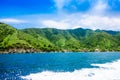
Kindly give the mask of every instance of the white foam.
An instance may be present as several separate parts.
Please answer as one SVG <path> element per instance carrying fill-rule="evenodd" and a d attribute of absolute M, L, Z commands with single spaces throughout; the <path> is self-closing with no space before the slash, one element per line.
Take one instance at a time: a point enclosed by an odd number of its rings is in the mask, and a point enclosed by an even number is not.
<path fill-rule="evenodd" d="M 28 76 L 22 76 L 23 79 L 34 80 L 120 80 L 120 60 L 116 61 L 115 61 L 111 63 L 99 64 L 92 64 L 92 66 L 98 66 L 101 68 L 94 68 L 86 69 L 88 68 L 80 70 L 76 70 L 73 72 L 53 72 L 47 71 L 39 73 L 27 75 Z"/>

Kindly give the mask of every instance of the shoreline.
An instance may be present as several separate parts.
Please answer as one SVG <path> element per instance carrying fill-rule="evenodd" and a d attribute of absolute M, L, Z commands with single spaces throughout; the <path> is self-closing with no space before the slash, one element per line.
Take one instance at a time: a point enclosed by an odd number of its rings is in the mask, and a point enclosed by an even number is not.
<path fill-rule="evenodd" d="M 67 52 L 61 51 L 39 51 L 35 52 L 37 51 L 29 52 L 18 52 L 20 51 L 16 52 L 1 52 L 0 50 L 0 54 L 38 54 L 51 53 L 74 53 L 72 52 L 79 53 L 106 53 L 104 52 L 108 53 L 115 52 L 119 53 L 120 51 L 108 51 L 110 52 L 106 51 L 102 51 L 98 52 L 94 51 L 71 51 Z"/>
<path fill-rule="evenodd" d="M 120 52 L 120 51 L 114 50 L 108 51 L 110 50 L 98 50 L 100 49 L 95 50 L 91 50 L 91 51 L 89 49 L 87 50 L 82 49 L 84 50 L 55 50 L 57 51 L 53 50 L 54 51 L 50 50 L 49 51 L 45 50 L 47 51 L 43 50 L 36 49 L 30 48 L 26 49 L 22 48 L 15 48 L 13 49 L 0 49 L 0 54 L 8 54 L 19 53 L 20 54 L 25 53 L 29 53 L 27 54 L 32 53 L 65 53 L 76 52 Z"/>

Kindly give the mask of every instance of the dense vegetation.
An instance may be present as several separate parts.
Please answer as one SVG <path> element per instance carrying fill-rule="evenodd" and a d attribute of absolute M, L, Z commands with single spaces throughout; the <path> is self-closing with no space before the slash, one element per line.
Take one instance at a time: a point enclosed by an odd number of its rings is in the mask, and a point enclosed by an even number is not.
<path fill-rule="evenodd" d="M 29 52 L 46 51 L 120 51 L 120 32 L 118 31 L 114 31 L 96 30 L 84 29 L 80 28 L 76 29 L 62 30 L 51 28 L 32 28 L 20 30 L 18 30 L 6 24 L 2 23 L 0 23 L 0 51 L 3 52 L 4 51 L 9 52 Z"/>

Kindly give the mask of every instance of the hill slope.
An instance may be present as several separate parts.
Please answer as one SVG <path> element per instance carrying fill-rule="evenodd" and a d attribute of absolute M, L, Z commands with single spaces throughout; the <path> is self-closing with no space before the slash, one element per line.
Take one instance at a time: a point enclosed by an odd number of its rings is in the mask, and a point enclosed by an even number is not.
<path fill-rule="evenodd" d="M 51 42 L 46 39 L 39 36 L 37 37 L 33 36 L 29 34 L 27 34 L 10 26 L 6 24 L 2 23 L 0 23 L 0 38 L 1 36 L 0 41 L 0 51 L 13 52 L 29 52 L 33 51 L 31 52 L 38 51 L 51 51 L 47 48 L 49 47 L 54 50 L 54 46 Z"/>
<path fill-rule="evenodd" d="M 43 29 L 37 28 L 32 28 L 20 30 L 18 30 L 6 24 L 2 23 L 0 23 L 0 51 L 1 53 L 6 52 L 28 52 L 45 51 L 120 51 L 120 33 L 118 30 L 117 32 L 115 31 L 95 30 L 95 31 L 88 29 L 84 29 L 80 28 L 76 29 L 62 30 L 51 28 L 41 28 Z"/>
<path fill-rule="evenodd" d="M 32 34 L 30 35 L 34 36 L 38 35 L 41 36 L 45 38 L 55 45 L 56 46 L 60 48 L 60 49 L 64 51 L 64 50 L 71 51 L 93 51 L 97 50 L 104 51 L 119 51 L 120 49 L 120 32 L 118 32 L 112 31 L 112 33 L 110 33 L 110 31 L 98 30 L 92 31 L 94 30 L 87 29 L 77 28 L 79 29 L 64 30 L 60 30 L 52 28 L 46 28 L 42 29 L 30 28 L 32 29 L 27 29 L 21 30 L 24 32 L 28 34 Z M 115 34 L 111 34 L 113 33 L 117 33 Z"/>

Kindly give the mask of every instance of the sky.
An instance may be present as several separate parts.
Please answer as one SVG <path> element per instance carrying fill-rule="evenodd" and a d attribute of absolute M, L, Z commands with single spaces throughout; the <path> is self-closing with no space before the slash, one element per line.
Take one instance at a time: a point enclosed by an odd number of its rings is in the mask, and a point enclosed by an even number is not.
<path fill-rule="evenodd" d="M 97 30 L 95 29 L 107 30 L 111 30 L 120 31 L 120 0 L 1 0 L 0 3 L 0 22 L 3 22 L 11 25 L 19 29 L 28 28 L 49 28 L 66 29 L 70 29 L 81 28 L 90 29 Z"/>

